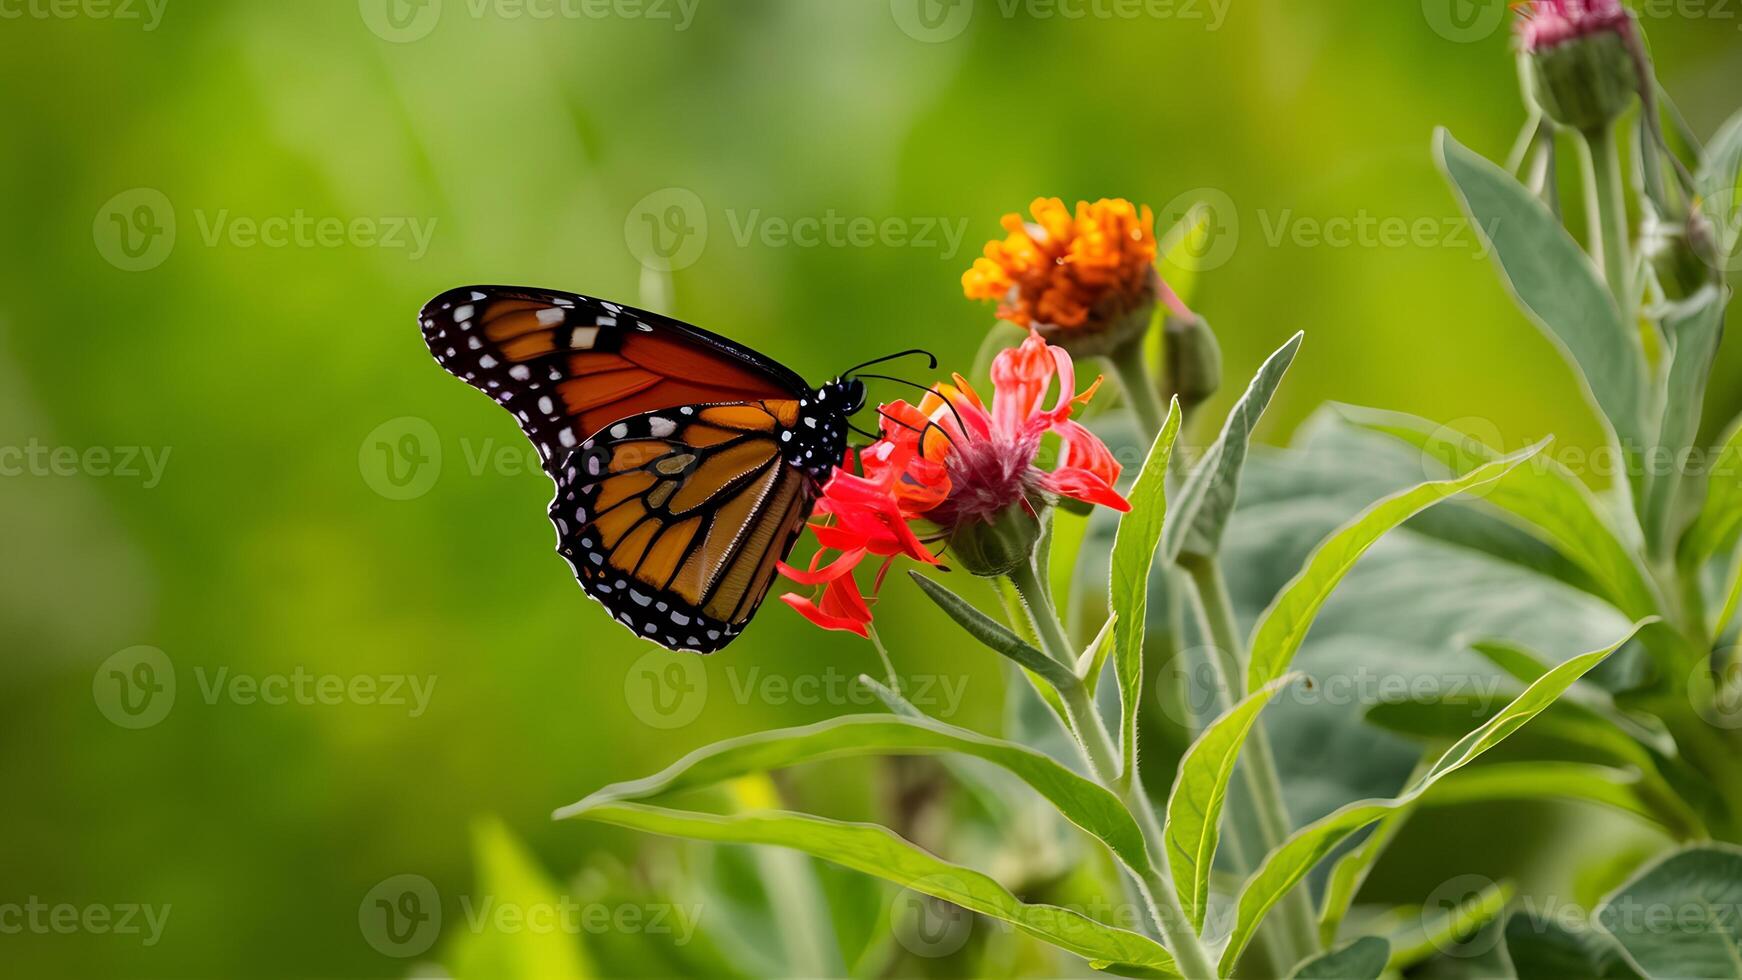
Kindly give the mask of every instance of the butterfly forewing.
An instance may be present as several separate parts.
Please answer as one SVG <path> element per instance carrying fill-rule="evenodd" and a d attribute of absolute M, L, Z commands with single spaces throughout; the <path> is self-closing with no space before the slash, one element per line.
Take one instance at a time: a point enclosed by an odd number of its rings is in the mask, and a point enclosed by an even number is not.
<path fill-rule="evenodd" d="M 610 424 L 565 459 L 549 514 L 558 531 L 559 551 L 568 560 L 584 589 L 633 632 L 675 649 L 712 653 L 733 640 L 763 601 L 775 576 L 776 565 L 790 550 L 814 503 L 814 487 L 803 471 L 784 461 L 778 434 L 797 420 L 798 404 L 788 399 L 697 405 L 645 413 Z"/>
<path fill-rule="evenodd" d="M 517 287 L 475 286 L 453 289 L 431 300 L 422 311 L 420 322 L 425 342 L 442 367 L 493 398 L 514 415 L 542 456 L 547 473 L 555 477 L 568 453 L 607 425 L 632 416 L 694 404 L 798 398 L 809 389 L 797 375 L 772 360 L 721 337 L 657 314 L 575 294 Z"/>

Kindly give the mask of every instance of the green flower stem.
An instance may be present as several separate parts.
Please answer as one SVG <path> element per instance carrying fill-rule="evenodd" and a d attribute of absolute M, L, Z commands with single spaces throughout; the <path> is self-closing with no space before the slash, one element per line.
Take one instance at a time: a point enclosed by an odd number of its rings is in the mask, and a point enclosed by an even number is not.
<path fill-rule="evenodd" d="M 1603 272 L 1625 323 L 1634 323 L 1630 233 L 1619 145 L 1613 125 L 1604 125 L 1583 133 L 1587 200 L 1596 206 L 1591 219 L 1592 238 L 1591 247 L 1600 247 Z"/>
<path fill-rule="evenodd" d="M 1160 432 L 1165 422 L 1166 411 L 1144 359 L 1144 337 L 1140 336 L 1108 355 L 1106 359 L 1111 365 L 1143 432 L 1151 437 Z"/>
<path fill-rule="evenodd" d="M 1186 555 L 1180 561 L 1193 580 L 1216 654 L 1213 660 L 1223 691 L 1221 696 L 1229 706 L 1245 696 L 1243 649 L 1219 561 L 1213 557 Z M 1255 808 L 1260 836 L 1266 854 L 1275 850 L 1289 834 L 1290 826 L 1278 773 L 1265 728 L 1260 724 L 1253 726 L 1242 754 L 1243 764 L 1239 768 Z M 1279 905 L 1288 962 L 1295 963 L 1319 951 L 1316 918 L 1308 892 L 1297 885 Z"/>
<path fill-rule="evenodd" d="M 1218 976 L 1214 962 L 1185 914 L 1171 881 L 1160 821 L 1139 780 L 1119 780 L 1119 753 L 1086 685 L 1074 682 L 1058 690 L 1074 734 L 1097 780 L 1120 797 L 1142 828 L 1150 858 L 1150 870 L 1139 877 L 1140 890 L 1182 973 L 1192 980 L 1207 980 Z M 1032 561 L 1018 566 L 1007 575 L 1024 604 L 1044 651 L 1055 660 L 1074 667 L 1075 655 L 1044 583 Z"/>
<path fill-rule="evenodd" d="M 867 629 L 868 637 L 875 648 L 879 656 L 886 673 L 887 683 L 891 691 L 897 694 L 901 694 L 901 689 L 898 676 L 888 652 L 875 627 L 868 624 Z"/>

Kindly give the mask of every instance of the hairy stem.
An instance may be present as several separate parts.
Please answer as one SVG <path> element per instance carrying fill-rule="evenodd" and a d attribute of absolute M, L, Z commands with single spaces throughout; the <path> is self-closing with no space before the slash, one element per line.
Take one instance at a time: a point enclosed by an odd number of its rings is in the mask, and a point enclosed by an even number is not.
<path fill-rule="evenodd" d="M 1183 909 L 1170 878 L 1160 819 L 1138 780 L 1120 780 L 1118 750 L 1086 686 L 1077 682 L 1059 690 L 1071 727 L 1097 781 L 1119 796 L 1143 831 L 1151 865 L 1139 881 L 1146 903 L 1183 975 L 1194 980 L 1217 977 L 1216 967 Z M 1024 563 L 1007 575 L 1023 602 L 1044 651 L 1055 660 L 1074 667 L 1075 655 L 1045 587 L 1033 563 Z"/>
<path fill-rule="evenodd" d="M 1245 696 L 1244 644 L 1240 637 L 1218 559 L 1209 556 L 1185 555 L 1180 560 L 1195 585 L 1215 654 L 1212 660 L 1222 688 L 1219 699 L 1229 707 Z M 1291 826 L 1283 798 L 1280 780 L 1264 725 L 1254 725 L 1246 743 L 1238 769 L 1255 808 L 1260 839 L 1266 853 L 1274 852 L 1287 836 Z M 1285 954 L 1291 964 L 1318 952 L 1316 920 L 1310 897 L 1304 887 L 1296 886 L 1279 905 Z"/>
<path fill-rule="evenodd" d="M 1141 336 L 1135 340 L 1125 344 L 1107 357 L 1143 432 L 1151 437 L 1160 432 L 1165 422 L 1166 412 L 1151 374 L 1144 360 L 1144 346 Z"/>
<path fill-rule="evenodd" d="M 1597 206 L 1592 221 L 1592 248 L 1600 247 L 1603 272 L 1624 322 L 1634 323 L 1630 230 L 1626 205 L 1625 186 L 1620 159 L 1620 145 L 1613 126 L 1605 125 L 1582 133 L 1587 163 L 1587 197 Z"/>

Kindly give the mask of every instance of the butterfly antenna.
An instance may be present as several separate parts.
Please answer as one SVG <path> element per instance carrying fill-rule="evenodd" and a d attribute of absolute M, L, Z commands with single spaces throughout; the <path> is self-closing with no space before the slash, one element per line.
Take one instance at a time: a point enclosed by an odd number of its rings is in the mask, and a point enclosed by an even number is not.
<path fill-rule="evenodd" d="M 915 348 L 878 358 L 858 365 L 842 373 L 842 377 L 848 377 L 855 376 L 861 369 L 910 356 L 923 355 L 927 357 L 929 362 L 928 369 L 935 369 L 938 365 L 938 360 L 936 356 L 927 350 Z"/>
<path fill-rule="evenodd" d="M 967 433 L 968 429 L 953 403 L 948 398 L 944 398 L 935 388 L 926 386 L 901 378 L 878 374 L 865 374 L 860 377 L 882 380 L 904 385 L 930 394 L 937 395 L 955 419 L 961 431 Z"/>
<path fill-rule="evenodd" d="M 868 431 L 848 421 L 848 426 L 855 432 L 873 440 L 874 441 L 880 438 L 879 434 Z"/>

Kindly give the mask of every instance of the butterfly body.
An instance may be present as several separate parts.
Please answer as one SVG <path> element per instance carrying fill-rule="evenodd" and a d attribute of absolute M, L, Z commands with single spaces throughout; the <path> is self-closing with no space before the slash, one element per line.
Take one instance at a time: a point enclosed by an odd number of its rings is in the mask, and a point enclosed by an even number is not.
<path fill-rule="evenodd" d="M 490 396 L 514 415 L 541 455 L 557 490 L 549 509 L 561 553 L 585 591 L 635 634 L 681 651 L 712 653 L 735 639 L 759 606 L 828 479 L 845 456 L 849 416 L 865 404 L 863 383 L 848 377 L 813 388 L 780 364 L 731 341 L 657 314 L 569 293 L 513 287 L 478 286 L 449 290 L 426 305 L 420 319 L 426 343 L 443 368 Z"/>

